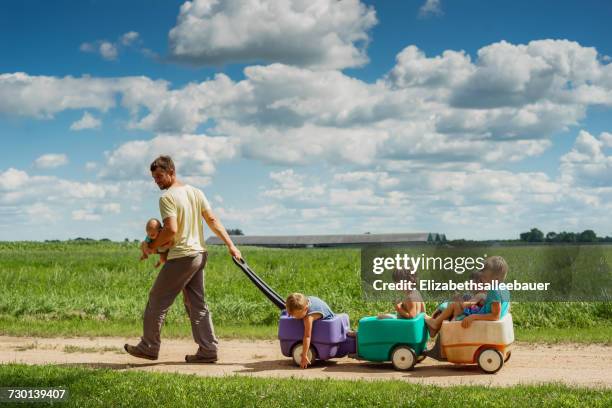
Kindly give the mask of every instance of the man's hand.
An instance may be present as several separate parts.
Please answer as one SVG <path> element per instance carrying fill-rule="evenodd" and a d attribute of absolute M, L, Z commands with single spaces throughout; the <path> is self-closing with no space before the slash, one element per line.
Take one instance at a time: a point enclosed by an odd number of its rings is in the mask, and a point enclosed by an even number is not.
<path fill-rule="evenodd" d="M 164 260 L 163 262 L 160 258 L 157 263 L 156 263 L 154 267 L 157 268 L 164 264 Z"/>
<path fill-rule="evenodd" d="M 467 315 L 461 322 L 461 326 L 464 328 L 469 328 L 472 323 L 474 319 L 473 315 Z"/>
<path fill-rule="evenodd" d="M 240 250 L 235 246 L 231 246 L 228 248 L 231 256 L 236 258 L 238 259 L 242 259 L 242 256 Z"/>
<path fill-rule="evenodd" d="M 302 354 L 301 359 L 300 367 L 303 369 L 307 368 L 308 366 L 311 362 L 308 358 L 307 354 Z"/>

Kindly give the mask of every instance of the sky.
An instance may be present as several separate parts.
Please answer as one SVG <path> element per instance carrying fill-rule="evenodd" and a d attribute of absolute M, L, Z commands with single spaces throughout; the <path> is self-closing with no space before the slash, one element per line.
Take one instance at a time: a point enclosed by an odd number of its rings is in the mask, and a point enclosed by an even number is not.
<path fill-rule="evenodd" d="M 546 232 L 594 230 L 599 236 L 612 235 L 612 125 L 609 120 L 612 103 L 612 45 L 609 24 L 612 6 L 608 1 L 514 1 L 510 2 L 430 0 L 383 1 L 333 0 L 58 1 L 52 2 L 27 0 L 0 2 L 0 107 L 0 240 L 38 240 L 86 237 L 118 240 L 142 238 L 146 219 L 159 216 L 158 191 L 147 169 L 159 153 L 173 156 L 180 179 L 202 189 L 227 228 L 239 228 L 249 235 L 438 232 L 452 239 L 509 239 L 535 226 Z"/>

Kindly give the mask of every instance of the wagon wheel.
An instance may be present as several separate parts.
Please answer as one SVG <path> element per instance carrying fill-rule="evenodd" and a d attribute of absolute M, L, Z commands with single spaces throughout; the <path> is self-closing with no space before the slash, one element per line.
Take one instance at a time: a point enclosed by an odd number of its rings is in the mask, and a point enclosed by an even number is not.
<path fill-rule="evenodd" d="M 402 345 L 394 348 L 391 354 L 391 360 L 393 365 L 396 370 L 409 370 L 413 369 L 417 361 L 417 358 L 414 352 L 410 347 Z"/>
<path fill-rule="evenodd" d="M 295 345 L 293 347 L 291 352 L 293 361 L 295 365 L 299 367 L 301 363 L 301 357 L 303 349 L 303 345 L 301 341 Z M 307 353 L 307 356 L 311 363 L 310 362 L 311 366 L 314 362 L 316 358 L 316 352 L 313 347 L 309 347 L 309 349 Z"/>
<path fill-rule="evenodd" d="M 417 357 L 417 363 L 420 363 L 425 360 L 427 356 L 424 354 L 422 354 Z"/>
<path fill-rule="evenodd" d="M 504 363 L 508 362 L 509 358 L 510 360 L 511 355 L 511 351 L 508 351 L 504 361 Z"/>
<path fill-rule="evenodd" d="M 479 353 L 477 361 L 478 365 L 485 373 L 492 374 L 497 372 L 503 367 L 504 361 L 502 353 L 498 350 L 493 348 L 485 348 Z"/>

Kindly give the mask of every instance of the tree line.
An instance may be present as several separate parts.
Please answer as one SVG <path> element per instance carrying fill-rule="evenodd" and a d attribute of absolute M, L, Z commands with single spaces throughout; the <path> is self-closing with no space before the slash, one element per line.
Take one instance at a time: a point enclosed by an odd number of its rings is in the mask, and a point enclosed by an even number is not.
<path fill-rule="evenodd" d="M 599 237 L 593 230 L 588 229 L 581 232 L 569 232 L 563 231 L 559 233 L 552 231 L 545 234 L 537 228 L 533 228 L 527 232 L 520 233 L 520 240 L 526 242 L 540 242 L 563 243 L 585 243 L 608 242 L 612 242 L 612 236 Z"/>

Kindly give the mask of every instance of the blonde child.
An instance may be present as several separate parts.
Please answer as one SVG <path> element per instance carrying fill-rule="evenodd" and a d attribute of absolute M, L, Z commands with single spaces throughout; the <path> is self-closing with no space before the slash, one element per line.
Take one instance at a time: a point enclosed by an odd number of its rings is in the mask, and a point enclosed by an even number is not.
<path fill-rule="evenodd" d="M 425 304 L 420 293 L 417 289 L 409 290 L 404 291 L 403 300 L 394 305 L 398 318 L 412 319 L 421 313 L 426 313 Z M 406 282 L 410 282 L 417 283 L 417 278 L 415 273 L 412 273 L 411 269 L 398 269 L 393 272 L 393 279 L 395 283 Z M 376 316 L 380 319 L 393 318 L 394 316 L 390 314 L 383 313 Z"/>
<path fill-rule="evenodd" d="M 456 320 L 461 320 L 462 328 L 468 328 L 474 320 L 485 320 L 492 321 L 499 320 L 507 314 L 510 304 L 510 297 L 509 290 L 489 290 L 486 295 L 483 305 L 474 310 L 474 313 L 468 312 L 466 315 L 466 310 L 470 310 L 474 306 L 474 302 L 453 302 L 435 318 L 427 318 L 426 323 L 429 329 L 431 337 L 435 336 L 441 327 L 444 320 L 452 318 Z M 482 283 L 490 283 L 494 281 L 502 282 L 506 279 L 508 268 L 506 261 L 500 256 L 494 256 L 486 259 L 484 267 L 480 278 Z"/>
<path fill-rule="evenodd" d="M 325 320 L 332 318 L 334 314 L 326 303 L 318 297 L 312 296 L 306 296 L 300 293 L 291 293 L 286 300 L 286 308 L 288 315 L 296 319 L 303 320 L 304 328 L 304 332 L 302 344 L 303 348 L 301 359 L 300 368 L 306 368 L 311 363 L 307 356 L 311 341 L 313 321 L 321 319 Z"/>

